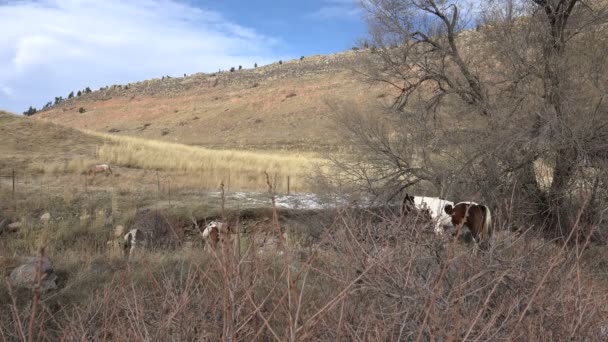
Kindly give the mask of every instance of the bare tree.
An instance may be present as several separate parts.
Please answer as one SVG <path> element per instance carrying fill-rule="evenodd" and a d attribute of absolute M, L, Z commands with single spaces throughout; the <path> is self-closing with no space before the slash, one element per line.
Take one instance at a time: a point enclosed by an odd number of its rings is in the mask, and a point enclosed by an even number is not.
<path fill-rule="evenodd" d="M 358 158 L 339 161 L 336 165 L 340 170 L 350 172 L 354 182 L 389 197 L 403 188 L 419 183 L 431 184 L 436 190 L 457 189 L 458 193 L 479 194 L 487 201 L 498 206 L 506 196 L 516 195 L 522 208 L 543 218 L 543 226 L 561 235 L 581 203 L 582 191 L 593 191 L 592 200 L 600 200 L 600 184 L 606 184 L 604 169 L 608 158 L 608 107 L 603 99 L 608 89 L 606 62 L 608 24 L 605 2 L 578 0 L 524 0 L 490 1 L 474 7 L 470 1 L 446 0 L 362 0 L 361 5 L 365 11 L 370 35 L 368 42 L 373 52 L 365 69 L 359 71 L 368 81 L 383 84 L 394 90 L 395 96 L 390 106 L 369 115 L 356 108 L 336 107 L 338 122 L 357 151 Z"/>

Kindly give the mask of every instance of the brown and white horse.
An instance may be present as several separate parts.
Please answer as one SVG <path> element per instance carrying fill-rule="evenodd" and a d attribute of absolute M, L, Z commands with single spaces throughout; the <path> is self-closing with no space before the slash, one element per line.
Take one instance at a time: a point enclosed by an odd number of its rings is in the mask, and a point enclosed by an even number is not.
<path fill-rule="evenodd" d="M 448 205 L 452 206 L 454 202 L 439 198 L 434 197 L 416 196 L 411 196 L 407 193 L 403 200 L 401 208 L 401 215 L 405 216 L 411 212 L 416 211 L 424 218 L 432 222 L 434 226 L 434 230 L 437 235 L 442 235 L 445 229 L 451 227 L 451 217 L 444 212 L 444 208 Z"/>
<path fill-rule="evenodd" d="M 98 173 L 105 173 L 106 175 L 111 174 L 112 174 L 112 171 L 109 165 L 105 164 L 98 164 L 90 166 L 87 172 L 88 175 L 94 175 Z"/>
<path fill-rule="evenodd" d="M 492 219 L 490 210 L 487 206 L 478 204 L 473 202 L 460 202 L 453 206 L 449 204 L 444 207 L 444 212 L 451 216 L 451 222 L 456 229 L 460 229 L 466 225 L 472 236 L 478 244 L 480 243 L 489 244 L 489 242 L 493 232 L 492 225 Z"/>
<path fill-rule="evenodd" d="M 232 241 L 232 231 L 231 226 L 220 221 L 210 221 L 206 226 L 202 233 L 202 237 L 206 245 L 208 244 L 212 249 L 216 249 L 219 243 L 223 243 L 227 239 L 228 241 Z"/>

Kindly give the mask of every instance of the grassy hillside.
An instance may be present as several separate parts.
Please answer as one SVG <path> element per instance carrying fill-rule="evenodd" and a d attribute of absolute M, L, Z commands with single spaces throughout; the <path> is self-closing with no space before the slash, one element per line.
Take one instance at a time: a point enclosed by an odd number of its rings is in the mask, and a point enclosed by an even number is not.
<path fill-rule="evenodd" d="M 83 133 L 77 130 L 52 123 L 42 122 L 0 111 L 0 134 L 1 138 L 0 149 L 0 170 L 13 168 L 18 169 L 27 168 L 35 164 L 56 163 L 67 162 L 77 159 L 87 159 L 94 158 L 96 147 L 102 143 L 103 139 Z"/>
<path fill-rule="evenodd" d="M 164 179 L 175 187 L 200 189 L 205 188 L 215 189 L 223 181 L 233 189 L 265 190 L 267 187 L 264 172 L 284 183 L 289 176 L 292 188 L 305 190 L 305 178 L 322 160 L 310 153 L 299 154 L 274 152 L 270 153 L 228 150 L 213 150 L 198 146 L 191 146 L 163 141 L 155 141 L 136 137 L 118 136 L 102 133 L 80 131 L 52 123 L 0 112 L 0 132 L 2 139 L 0 146 L 0 174 L 9 174 L 13 168 L 21 174 L 51 174 L 50 178 L 58 189 L 73 185 L 73 175 L 79 174 L 93 163 L 108 163 L 117 169 L 118 178 L 96 179 L 96 184 L 106 189 L 120 188 L 125 189 L 138 189 L 143 187 L 142 178 L 146 173 L 159 171 Z M 154 173 L 150 182 L 156 189 L 157 177 Z M 76 186 L 80 187 L 82 182 L 78 181 Z"/>
<path fill-rule="evenodd" d="M 308 57 L 301 60 L 288 61 L 254 69 L 231 72 L 225 71 L 212 74 L 196 74 L 185 77 L 157 79 L 119 86 L 112 86 L 65 101 L 35 116 L 39 119 L 59 123 L 76 128 L 190 144 L 222 148 L 245 149 L 318 151 L 334 148 L 338 142 L 330 125 L 328 101 L 343 100 L 358 102 L 362 106 L 385 96 L 389 90 L 378 86 L 371 87 L 360 80 L 352 70 L 358 68 L 363 61 L 363 51 L 350 51 L 334 55 Z"/>

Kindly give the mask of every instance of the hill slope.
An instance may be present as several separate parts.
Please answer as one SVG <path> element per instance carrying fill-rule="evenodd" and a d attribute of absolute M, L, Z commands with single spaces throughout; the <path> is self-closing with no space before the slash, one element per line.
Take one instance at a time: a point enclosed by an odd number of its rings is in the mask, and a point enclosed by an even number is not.
<path fill-rule="evenodd" d="M 222 148 L 253 149 L 273 150 L 277 149 L 317 151 L 335 147 L 336 138 L 331 128 L 330 111 L 326 101 L 356 101 L 363 105 L 383 96 L 388 90 L 379 86 L 371 87 L 356 77 L 352 70 L 362 64 L 364 51 L 350 51 L 328 56 L 314 56 L 253 69 L 211 74 L 196 74 L 185 77 L 156 79 L 122 86 L 113 86 L 67 100 L 36 115 L 38 119 L 47 120 L 76 128 L 163 140 L 188 144 Z M 84 109 L 84 113 L 79 112 L 80 107 Z"/>
<path fill-rule="evenodd" d="M 86 159 L 94 158 L 97 146 L 102 143 L 102 139 L 88 135 L 77 130 L 52 123 L 42 122 L 0 111 L 0 135 L 1 139 L 0 148 L 0 172 L 9 169 L 21 169 L 30 167 L 34 164 L 41 164 L 51 162 L 68 162 L 75 158 Z"/>

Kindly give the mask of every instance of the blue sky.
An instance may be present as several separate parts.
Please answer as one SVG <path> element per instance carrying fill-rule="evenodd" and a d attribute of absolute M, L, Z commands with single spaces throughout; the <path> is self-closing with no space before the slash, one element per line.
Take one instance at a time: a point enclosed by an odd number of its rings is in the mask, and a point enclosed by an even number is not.
<path fill-rule="evenodd" d="M 357 38 L 364 36 L 366 28 L 361 18 L 361 12 L 353 0 L 96 0 L 0 0 L 0 109 L 21 113 L 31 105 L 39 108 L 56 96 L 66 97 L 70 91 L 89 87 L 93 89 L 112 84 L 121 84 L 168 75 L 178 76 L 198 72 L 210 72 L 235 66 L 251 67 L 256 62 L 260 65 L 302 56 L 331 53 L 348 49 L 353 46 Z"/>

